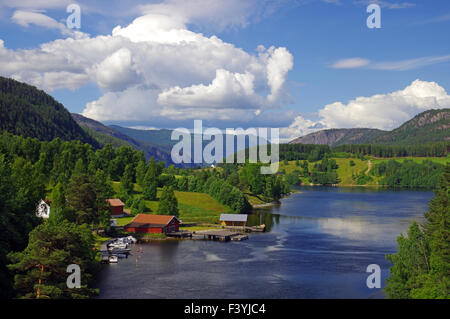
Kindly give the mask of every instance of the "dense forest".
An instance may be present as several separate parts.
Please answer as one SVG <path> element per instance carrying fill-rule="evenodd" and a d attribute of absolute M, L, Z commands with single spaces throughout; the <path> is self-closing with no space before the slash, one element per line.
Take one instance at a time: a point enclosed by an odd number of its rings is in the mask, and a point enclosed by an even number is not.
<path fill-rule="evenodd" d="M 411 145 L 397 145 L 395 146 L 391 145 L 365 144 L 357 145 L 359 144 L 343 145 L 332 148 L 334 152 L 346 152 L 352 154 L 358 154 L 369 155 L 377 157 L 409 157 L 413 156 L 420 157 L 445 157 L 450 150 L 450 142 L 438 142 L 434 143 L 430 143 Z"/>
<path fill-rule="evenodd" d="M 132 214 L 146 212 L 144 200 L 155 200 L 158 187 L 162 192 L 156 214 L 178 215 L 178 204 L 174 194 L 175 189 L 208 193 L 235 212 L 246 212 L 252 208 L 240 187 L 245 179 L 236 183 L 229 175 L 235 176 L 229 169 L 227 175 L 216 170 L 200 169 L 183 170 L 173 166 L 165 167 L 165 162 L 146 161 L 143 154 L 128 146 L 123 146 L 115 149 L 109 144 L 97 151 L 89 144 L 78 141 L 64 141 L 58 138 L 48 141 L 40 141 L 35 138 L 26 138 L 3 132 L 0 136 L 0 212 L 2 217 L 0 221 L 0 271 L 2 297 L 35 297 L 39 295 L 54 298 L 88 297 L 97 292 L 88 287 L 96 270 L 92 248 L 93 244 L 92 231 L 96 232 L 100 228 L 108 228 L 110 224 L 110 214 L 106 199 L 117 195 L 131 210 Z M 66 270 L 61 267 L 72 263 L 82 266 L 85 273 L 82 290 L 69 291 L 61 281 Z M 44 223 L 34 215 L 38 201 L 50 195 L 52 202 L 52 212 L 50 220 Z M 273 184 L 266 183 L 262 189 L 251 191 L 256 194 L 263 190 L 267 196 L 280 197 L 286 189 L 268 192 L 267 188 Z M 142 195 L 136 195 L 134 191 L 135 183 L 143 189 Z M 113 190 L 112 181 L 119 181 L 120 187 L 118 191 Z M 273 183 L 278 185 L 282 181 L 274 179 Z M 38 247 L 49 247 L 40 251 Z M 46 284 L 36 284 L 44 280 Z"/>
<path fill-rule="evenodd" d="M 89 143 L 95 147 L 99 146 L 98 142 L 79 127 L 76 122 L 72 119 L 71 114 L 59 103 L 43 91 L 39 90 L 34 87 L 8 78 L 0 77 L 0 131 L 5 130 L 11 133 L 27 137 L 34 137 L 43 140 L 49 141 L 58 137 L 64 140 L 78 140 L 84 143 Z"/>
<path fill-rule="evenodd" d="M 393 160 L 389 160 L 389 161 L 376 164 L 370 172 L 370 175 L 382 177 L 380 184 L 394 188 L 417 188 L 434 189 L 438 184 L 440 176 L 444 173 L 444 166 L 440 164 L 427 160 L 418 163 L 412 160 L 407 160 L 400 162 Z"/>
<path fill-rule="evenodd" d="M 424 299 L 450 299 L 450 204 L 449 200 L 450 180 L 450 165 L 447 164 L 445 172 L 441 177 L 439 186 L 436 190 L 434 198 L 429 202 L 429 209 L 425 216 L 426 222 L 421 226 L 415 222 L 409 227 L 407 237 L 402 235 L 397 239 L 398 245 L 398 252 L 387 256 L 387 259 L 393 263 L 385 290 L 388 298 L 405 299 L 415 298 Z"/>

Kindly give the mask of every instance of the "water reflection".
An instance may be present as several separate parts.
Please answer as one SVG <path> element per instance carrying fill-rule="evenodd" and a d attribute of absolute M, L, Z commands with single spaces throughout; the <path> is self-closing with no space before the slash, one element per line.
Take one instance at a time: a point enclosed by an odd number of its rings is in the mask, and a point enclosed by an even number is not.
<path fill-rule="evenodd" d="M 338 298 L 379 298 L 384 296 L 378 291 L 369 290 L 365 285 L 367 264 L 378 263 L 382 269 L 382 284 L 388 275 L 389 263 L 384 256 L 397 250 L 396 237 L 406 231 L 411 221 L 421 221 L 432 192 L 391 191 L 375 189 L 319 187 L 298 188 L 300 192 L 282 200 L 282 205 L 257 210 L 248 217 L 248 226 L 266 224 L 267 233 L 252 233 L 247 241 L 226 243 L 194 240 L 153 242 L 142 246 L 144 250 L 137 268 L 133 257 L 123 260 L 117 264 L 107 266 L 100 276 L 98 286 L 101 290 L 101 298 Z"/>

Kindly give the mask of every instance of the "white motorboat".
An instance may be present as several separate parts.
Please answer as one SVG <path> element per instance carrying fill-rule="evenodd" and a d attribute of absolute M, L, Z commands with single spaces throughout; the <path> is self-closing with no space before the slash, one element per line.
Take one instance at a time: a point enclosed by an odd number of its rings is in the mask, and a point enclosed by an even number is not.
<path fill-rule="evenodd" d="M 110 256 L 109 257 L 109 263 L 118 263 L 118 257 L 114 255 Z"/>

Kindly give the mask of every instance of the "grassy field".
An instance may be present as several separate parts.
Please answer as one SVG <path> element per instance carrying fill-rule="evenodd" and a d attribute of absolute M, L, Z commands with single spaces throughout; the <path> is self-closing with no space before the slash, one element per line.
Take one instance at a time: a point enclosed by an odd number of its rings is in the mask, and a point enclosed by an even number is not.
<path fill-rule="evenodd" d="M 401 162 L 407 159 L 416 161 L 420 163 L 424 160 L 429 160 L 444 165 L 448 162 L 450 162 L 450 157 L 408 157 L 386 158 L 380 158 L 368 157 L 367 160 L 363 161 L 357 158 L 333 158 L 336 162 L 338 166 L 337 173 L 339 177 L 340 181 L 339 185 L 356 185 L 356 182 L 352 180 L 352 175 L 357 175 L 363 172 L 367 172 L 369 167 L 369 160 L 372 165 L 393 159 Z M 287 165 L 280 161 L 279 171 L 285 171 L 286 173 L 290 173 L 296 170 L 301 170 L 301 167 L 295 165 L 295 161 L 289 161 Z M 372 176 L 373 180 L 367 185 L 377 185 L 377 177 Z M 315 163 L 309 163 L 308 165 L 309 171 L 311 171 Z M 308 182 L 306 178 L 301 177 L 302 182 L 307 184 Z M 351 159 L 355 164 L 354 166 L 350 166 Z M 301 164 L 304 161 L 300 161 Z"/>
<path fill-rule="evenodd" d="M 210 196 L 204 193 L 186 192 L 174 191 L 176 197 L 178 201 L 179 212 L 180 212 L 179 218 L 185 223 L 200 223 L 213 224 L 218 223 L 219 219 L 221 213 L 232 213 L 231 209 L 222 205 Z M 145 201 L 146 207 L 150 210 L 146 213 L 156 213 L 158 208 L 158 202 L 161 195 L 161 189 L 158 188 L 157 195 L 158 200 L 154 201 Z M 132 217 L 126 217 L 122 218 L 118 218 L 117 221 L 118 226 L 122 226 L 128 224 L 132 219 Z M 141 190 L 139 186 L 135 184 L 134 187 L 135 196 L 140 196 Z M 119 192 L 120 182 L 113 182 L 113 187 L 116 192 Z"/>
<path fill-rule="evenodd" d="M 450 162 L 450 157 L 446 156 L 448 157 L 404 157 L 384 158 L 373 158 L 371 159 L 372 163 L 376 164 L 377 163 L 389 161 L 391 159 L 393 159 L 397 161 L 402 162 L 407 159 L 408 160 L 412 160 L 416 162 L 420 163 L 424 160 L 430 160 L 436 163 L 443 164 L 441 165 L 446 165 L 447 162 Z"/>

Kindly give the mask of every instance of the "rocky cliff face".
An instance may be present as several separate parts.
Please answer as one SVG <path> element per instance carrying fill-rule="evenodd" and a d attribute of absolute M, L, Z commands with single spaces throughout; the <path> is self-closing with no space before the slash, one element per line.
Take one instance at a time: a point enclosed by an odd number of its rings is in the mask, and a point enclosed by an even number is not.
<path fill-rule="evenodd" d="M 299 143 L 306 144 L 326 144 L 330 146 L 335 146 L 345 144 L 359 144 L 366 143 L 375 137 L 380 135 L 384 133 L 385 131 L 375 129 L 359 128 L 353 128 L 351 129 L 332 129 L 324 130 L 309 134 L 302 137 L 297 138 L 291 141 L 290 144 L 295 144 Z"/>
<path fill-rule="evenodd" d="M 411 144 L 435 142 L 441 142 L 450 140 L 450 109 L 438 109 L 436 110 L 428 110 L 417 115 L 412 119 L 406 122 L 398 128 L 379 136 L 372 141 L 373 143 L 404 144 Z"/>

